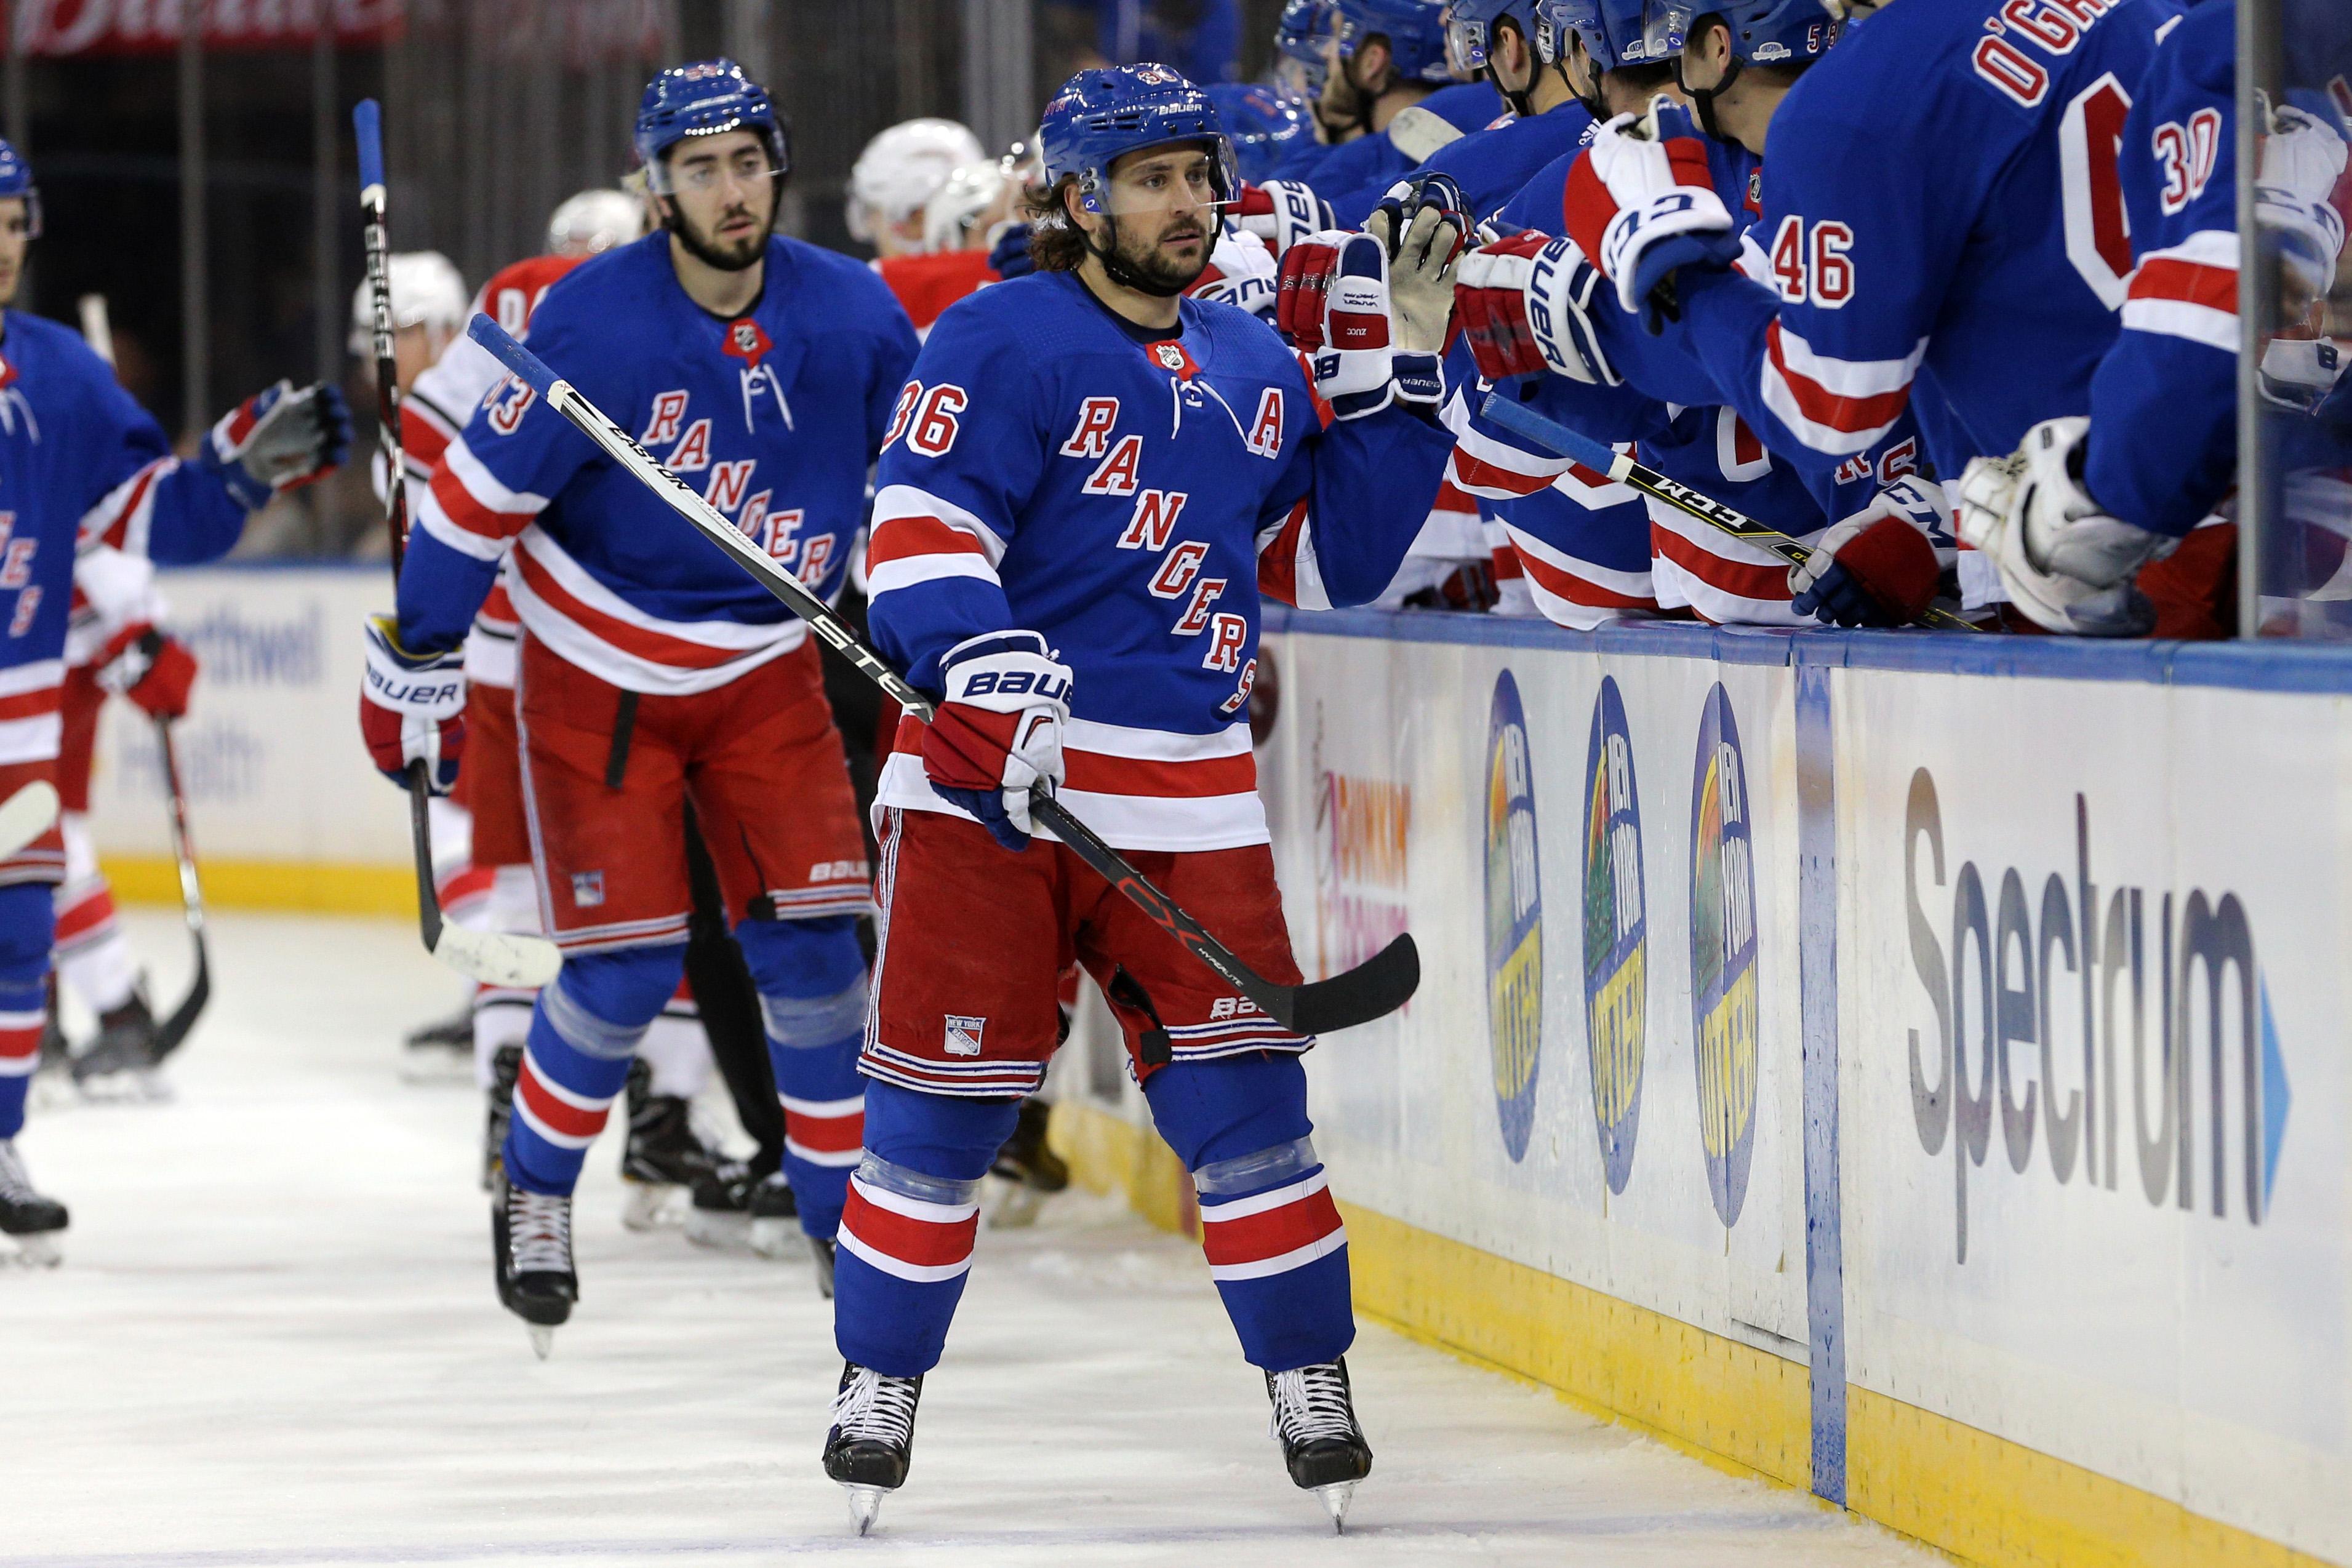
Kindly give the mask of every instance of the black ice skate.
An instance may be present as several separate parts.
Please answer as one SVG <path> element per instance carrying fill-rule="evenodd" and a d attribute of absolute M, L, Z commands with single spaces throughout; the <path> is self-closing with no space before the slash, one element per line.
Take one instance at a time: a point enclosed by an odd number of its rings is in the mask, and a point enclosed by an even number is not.
<path fill-rule="evenodd" d="M 1033 1225 L 1045 1197 L 1066 1190 L 1070 1181 L 1067 1164 L 1047 1146 L 1046 1137 L 1051 1105 L 1034 1099 L 1022 1101 L 1014 1131 L 996 1155 L 990 1173 L 1006 1184 L 989 1215 L 992 1227 L 1016 1228 Z"/>
<path fill-rule="evenodd" d="M 749 1194 L 750 1244 L 753 1251 L 765 1258 L 781 1261 L 801 1257 L 805 1250 L 804 1237 L 798 1221 L 796 1199 L 786 1176 L 780 1171 L 769 1174 L 755 1184 Z"/>
<path fill-rule="evenodd" d="M 53 1268 L 62 1260 L 61 1242 L 69 1222 L 66 1205 L 36 1191 L 11 1140 L 0 1140 L 0 1233 L 15 1242 L 16 1259 L 29 1266 Z"/>
<path fill-rule="evenodd" d="M 642 1059 L 631 1063 L 626 1086 L 628 1132 L 621 1168 L 626 1194 L 623 1215 L 625 1227 L 639 1231 L 655 1228 L 669 1217 L 672 1199 L 717 1169 L 720 1158 L 700 1140 L 692 1127 L 688 1103 L 681 1097 L 651 1093 L 651 1070 Z"/>
<path fill-rule="evenodd" d="M 822 1456 L 826 1474 L 845 1488 L 853 1518 L 862 1537 L 868 1532 L 877 1515 L 883 1495 L 904 1484 L 910 1462 L 913 1425 L 923 1378 L 893 1377 L 846 1362 L 832 1408 L 832 1423 Z"/>
<path fill-rule="evenodd" d="M 809 1237 L 808 1242 L 809 1250 L 815 1266 L 816 1283 L 822 1299 L 829 1300 L 835 1297 L 836 1243 L 834 1238 Z"/>
<path fill-rule="evenodd" d="M 488 1091 L 482 1157 L 481 1188 L 490 1192 L 501 1165 L 503 1147 L 512 1118 L 512 1105 L 523 1055 L 522 1047 L 512 1044 L 498 1047 L 492 1056 L 492 1082 Z"/>
<path fill-rule="evenodd" d="M 100 1016 L 100 1033 L 89 1047 L 72 1055 L 68 1070 L 77 1088 L 93 1098 L 167 1098 L 154 1072 L 160 1059 L 157 1027 L 142 985 L 125 1003 Z"/>
<path fill-rule="evenodd" d="M 748 1245 L 751 1220 L 751 1203 L 758 1180 L 745 1163 L 723 1160 L 692 1184 L 691 1199 L 684 1227 L 688 1241 L 713 1248 L 732 1248 Z"/>
<path fill-rule="evenodd" d="M 494 1180 L 492 1207 L 495 1279 L 500 1303 L 526 1321 L 534 1350 L 542 1361 L 551 1353 L 554 1329 L 566 1321 L 580 1292 L 571 1247 L 571 1197 L 530 1193 L 510 1185 L 501 1170 Z"/>
<path fill-rule="evenodd" d="M 471 1076 L 473 1058 L 473 1011 L 470 1000 L 453 1014 L 418 1028 L 404 1037 L 400 1074 L 404 1080 L 414 1083 L 445 1082 Z"/>
<path fill-rule="evenodd" d="M 1369 1474 L 1373 1456 L 1353 1413 L 1348 1373 L 1343 1359 L 1265 1376 L 1272 1408 L 1268 1435 L 1280 1440 L 1287 1470 L 1296 1486 L 1317 1493 L 1339 1532 L 1356 1485 Z"/>

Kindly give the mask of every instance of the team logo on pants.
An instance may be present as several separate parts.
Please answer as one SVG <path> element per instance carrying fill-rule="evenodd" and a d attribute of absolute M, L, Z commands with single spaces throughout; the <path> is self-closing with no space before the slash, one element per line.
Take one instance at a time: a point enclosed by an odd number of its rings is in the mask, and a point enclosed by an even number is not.
<path fill-rule="evenodd" d="M 947 1054 L 964 1057 L 977 1057 L 982 1053 L 984 1031 L 987 1020 L 984 1016 L 945 1016 L 945 1035 L 944 1048 Z"/>
<path fill-rule="evenodd" d="M 604 900 L 604 875 L 600 870 L 574 873 L 571 879 L 572 900 L 576 908 L 592 908 L 601 906 Z"/>

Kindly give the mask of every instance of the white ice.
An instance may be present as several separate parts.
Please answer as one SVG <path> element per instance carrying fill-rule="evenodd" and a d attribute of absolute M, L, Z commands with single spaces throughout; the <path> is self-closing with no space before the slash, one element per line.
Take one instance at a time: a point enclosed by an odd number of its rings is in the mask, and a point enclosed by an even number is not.
<path fill-rule="evenodd" d="M 396 1078 L 397 1037 L 455 1002 L 458 989 L 396 922 L 229 915 L 216 921 L 215 1005 L 173 1072 L 174 1102 L 38 1110 L 20 1144 L 37 1179 L 73 1206 L 67 1261 L 58 1271 L 0 1270 L 0 1564 L 234 1568 L 317 1564 L 774 1563 L 814 1555 L 877 1564 L 1259 1564 L 1927 1565 L 1930 1554 L 1787 1490 L 1731 1478 L 1520 1385 L 1368 1324 L 1349 1359 L 1377 1463 L 1338 1540 L 1313 1498 L 1290 1487 L 1266 1436 L 1262 1383 L 1242 1362 L 1196 1251 L 1090 1198 L 1057 1203 L 1033 1232 L 986 1232 L 945 1362 L 926 1384 L 911 1479 L 863 1542 L 816 1459 L 838 1362 L 809 1268 L 693 1249 L 677 1234 L 623 1230 L 613 1134 L 591 1152 L 577 1243 L 585 1299 L 544 1364 L 492 1296 L 485 1205 L 473 1182 L 479 1108 L 471 1087 L 411 1088 Z M 176 994 L 184 942 L 171 918 L 131 917 L 166 998 Z"/>

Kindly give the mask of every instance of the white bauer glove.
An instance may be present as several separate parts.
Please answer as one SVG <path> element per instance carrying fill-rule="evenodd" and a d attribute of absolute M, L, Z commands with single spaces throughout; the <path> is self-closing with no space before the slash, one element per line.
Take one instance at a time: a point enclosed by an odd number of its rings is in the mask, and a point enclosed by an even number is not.
<path fill-rule="evenodd" d="M 462 759 L 466 728 L 463 716 L 467 689 L 461 647 L 432 651 L 411 651 L 400 644 L 395 616 L 378 614 L 368 620 L 361 719 L 362 733 L 376 768 L 394 783 L 404 783 L 411 764 L 425 763 L 427 784 L 433 794 L 446 794 L 455 785 Z"/>
<path fill-rule="evenodd" d="M 2179 542 L 2108 515 L 2081 485 L 2080 472 L 2090 420 L 2072 416 L 2042 422 L 2030 429 L 2017 452 L 2004 458 L 1973 459 L 1963 476 L 1958 493 L 1959 533 L 1996 565 L 2012 604 L 2037 624 L 2050 631 L 2086 636 L 2133 637 L 2147 635 L 2155 626 L 2155 609 L 2133 581 L 2142 565 L 2168 554 Z"/>
<path fill-rule="evenodd" d="M 1695 170 L 1678 167 L 1660 134 L 1657 115 L 1665 100 L 1659 99 L 1645 114 L 1621 114 L 1596 130 L 1587 155 L 1615 208 L 1605 226 L 1597 263 L 1614 283 L 1622 308 L 1640 317 L 1657 288 L 1681 266 L 1698 264 L 1729 267 L 1739 255 L 1730 215 L 1710 183 L 1704 164 Z"/>
<path fill-rule="evenodd" d="M 2300 321 L 2313 300 L 2324 299 L 2332 291 L 2337 265 L 2346 239 L 2345 222 L 2330 199 L 2347 165 L 2347 149 L 2343 137 L 2322 119 L 2290 105 L 2273 110 L 2271 128 L 2263 142 L 2255 196 L 2259 226 L 2276 238 L 2287 282 L 2303 297 L 2286 301 L 2289 321 Z"/>
<path fill-rule="evenodd" d="M 1437 305 L 1423 275 L 1429 260 L 1425 248 L 1410 259 L 1401 251 L 1399 275 L 1392 280 L 1386 247 L 1371 234 L 1329 231 L 1297 242 L 1284 258 L 1276 309 L 1276 323 L 1286 339 L 1307 357 L 1317 394 L 1329 404 L 1338 421 L 1370 416 L 1399 399 L 1435 410 L 1444 396 L 1440 354 L 1452 294 L 1450 263 L 1444 263 L 1444 305 Z M 1439 322 L 1433 333 L 1426 318 L 1433 308 L 1438 309 Z M 1408 253 L 1415 235 L 1408 231 Z"/>
<path fill-rule="evenodd" d="M 1063 741 L 1073 682 L 1072 671 L 1057 659 L 1036 631 L 1007 630 L 970 638 L 950 648 L 940 660 L 944 697 L 923 732 L 921 754 L 927 777 L 938 795 L 973 816 L 1005 849 L 1017 852 L 1028 847 L 1034 831 L 1030 795 L 1040 784 L 1056 788 L 1065 777 Z"/>
<path fill-rule="evenodd" d="M 1262 240 L 1278 260 L 1299 240 L 1335 228 L 1336 221 L 1331 205 L 1302 181 L 1272 180 L 1261 184 L 1243 184 L 1230 209 L 1230 216 L 1244 231 Z"/>

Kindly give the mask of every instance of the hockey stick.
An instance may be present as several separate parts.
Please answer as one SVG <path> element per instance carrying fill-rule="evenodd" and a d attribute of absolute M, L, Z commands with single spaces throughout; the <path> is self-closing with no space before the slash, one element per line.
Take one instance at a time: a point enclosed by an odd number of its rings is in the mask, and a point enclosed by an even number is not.
<path fill-rule="evenodd" d="M 0 805 L 0 860 L 14 856 L 41 837 L 58 819 L 59 797 L 56 787 L 46 780 L 37 780 L 21 788 Z"/>
<path fill-rule="evenodd" d="M 1816 552 L 1794 539 L 1751 518 L 1621 453 L 1496 391 L 1489 393 L 1480 409 L 1485 416 L 1509 431 L 1736 538 L 1771 552 L 1792 566 L 1804 566 Z M 1931 606 L 1917 618 L 1916 625 L 1941 629 L 1978 632 L 1983 629 L 1950 612 Z"/>
<path fill-rule="evenodd" d="M 186 995 L 157 1028 L 152 1056 L 159 1064 L 183 1043 L 208 1002 L 210 985 L 205 905 L 188 826 L 188 816 L 171 720 L 158 716 L 155 722 L 169 807 L 172 842 L 178 872 L 184 919 L 194 950 L 194 973 Z"/>
<path fill-rule="evenodd" d="M 1361 965 L 1329 979 L 1297 986 L 1280 985 L 1256 973 L 1042 788 L 1031 797 L 1032 818 L 1053 833 L 1205 966 L 1286 1029 L 1302 1035 L 1333 1032 L 1382 1016 L 1405 1005 L 1417 987 L 1421 969 L 1412 936 L 1402 934 Z M 848 623 L 706 500 L 486 315 L 476 314 L 467 331 L 473 337 L 606 454 L 730 555 L 857 669 L 915 716 L 928 723 L 935 704 L 862 642 Z"/>
<path fill-rule="evenodd" d="M 386 190 L 379 104 L 371 98 L 354 106 L 353 120 L 359 161 L 366 273 L 372 305 L 372 347 L 376 366 L 380 446 L 387 468 L 385 520 L 395 585 L 404 556 L 407 520 L 395 353 L 393 339 L 386 219 Z M 553 982 L 562 963 L 559 949 L 542 939 L 505 933 L 474 931 L 444 920 L 435 883 L 429 812 L 431 792 L 426 763 L 410 763 L 405 781 L 409 802 L 421 938 L 428 952 L 446 965 L 481 983 L 500 987 L 536 988 Z"/>

